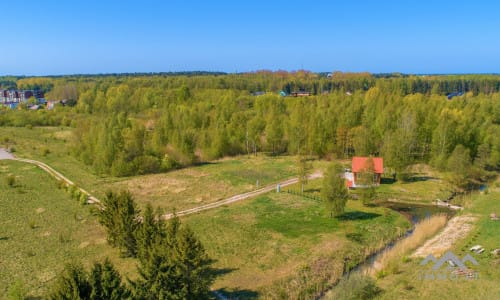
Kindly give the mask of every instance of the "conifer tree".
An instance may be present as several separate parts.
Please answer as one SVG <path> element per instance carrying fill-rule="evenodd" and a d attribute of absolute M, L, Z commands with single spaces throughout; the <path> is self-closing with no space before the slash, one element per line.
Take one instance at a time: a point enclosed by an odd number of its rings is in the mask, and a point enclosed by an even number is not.
<path fill-rule="evenodd" d="M 118 300 L 125 299 L 129 294 L 128 290 L 122 283 L 121 276 L 109 260 L 110 259 L 105 259 L 104 263 L 95 263 L 89 275 L 89 282 L 91 289 L 90 300 Z"/>
<path fill-rule="evenodd" d="M 48 298 L 52 300 L 70 300 L 89 299 L 92 289 L 87 277 L 88 277 L 86 272 L 81 264 L 67 264 L 64 269 L 62 273 L 57 279 Z"/>

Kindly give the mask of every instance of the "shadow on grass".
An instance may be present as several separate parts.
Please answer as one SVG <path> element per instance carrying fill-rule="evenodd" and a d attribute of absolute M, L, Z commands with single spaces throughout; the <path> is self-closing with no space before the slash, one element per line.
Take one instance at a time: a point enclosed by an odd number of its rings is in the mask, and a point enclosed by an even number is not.
<path fill-rule="evenodd" d="M 225 275 L 237 270 L 239 270 L 236 268 L 211 268 L 210 273 L 216 277 Z"/>
<path fill-rule="evenodd" d="M 230 291 L 223 288 L 215 291 L 214 292 L 218 297 L 219 298 L 223 298 L 219 296 L 223 296 L 225 300 L 226 299 L 237 299 L 241 300 L 246 299 L 256 299 L 260 298 L 258 292 L 244 289 L 240 290 L 239 289 L 231 290 Z"/>
<path fill-rule="evenodd" d="M 373 219 L 378 217 L 381 216 L 381 215 L 377 213 L 373 213 L 358 211 L 351 211 L 353 212 L 348 212 L 344 213 L 341 215 L 336 217 L 337 219 L 342 220 L 364 220 Z"/>
<path fill-rule="evenodd" d="M 0 237 L 0 241 L 3 241 L 11 239 L 10 238 L 5 236 L 4 237 Z"/>

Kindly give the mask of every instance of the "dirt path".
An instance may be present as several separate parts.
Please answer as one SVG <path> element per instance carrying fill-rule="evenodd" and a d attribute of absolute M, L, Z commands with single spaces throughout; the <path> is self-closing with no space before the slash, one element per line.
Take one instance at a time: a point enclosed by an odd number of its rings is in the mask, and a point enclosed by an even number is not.
<path fill-rule="evenodd" d="M 260 189 L 236 195 L 216 202 L 207 204 L 197 207 L 181 211 L 176 213 L 177 216 L 183 216 L 218 207 L 251 198 L 275 190 L 278 183 L 281 187 L 285 187 L 294 184 L 298 182 L 298 178 L 293 178 L 274 184 L 268 185 Z M 56 170 L 44 163 L 39 161 L 28 159 L 17 158 L 2 148 L 0 148 L 0 159 L 9 159 L 32 164 L 37 166 L 48 173 L 55 178 L 64 182 L 69 185 L 74 185 L 74 183 Z M 85 190 L 81 188 L 79 188 L 81 192 L 88 196 L 88 203 L 93 204 L 101 204 L 100 200 L 95 197 Z M 310 179 L 315 179 L 320 178 L 324 175 L 319 171 L 316 172 L 307 177 Z M 172 213 L 163 215 L 163 218 L 170 219 L 173 215 Z"/>
<path fill-rule="evenodd" d="M 262 194 L 267 193 L 276 189 L 277 184 L 273 184 L 264 187 L 260 189 L 241 194 L 236 195 L 216 202 L 207 204 L 197 207 L 181 211 L 176 213 L 177 216 L 182 216 L 195 213 L 214 208 L 229 204 L 240 201 L 257 196 Z M 285 187 L 294 184 L 298 183 L 298 178 L 292 178 L 279 183 L 281 187 Z M 321 172 L 317 171 L 309 176 L 307 177 L 310 179 L 315 179 L 320 178 L 324 175 Z M 163 215 L 163 218 L 170 219 L 173 215 L 172 213 Z"/>
<path fill-rule="evenodd" d="M 473 225 L 477 218 L 471 215 L 463 215 L 461 216 L 456 216 L 449 220 L 445 228 L 437 235 L 431 239 L 427 241 L 413 253 L 412 257 L 425 257 L 430 254 L 433 254 L 435 256 L 439 256 L 449 249 L 458 240 L 465 238 L 472 229 Z"/>
<path fill-rule="evenodd" d="M 70 185 L 75 185 L 73 181 L 70 180 L 60 173 L 51 167 L 44 163 L 39 161 L 29 159 L 17 158 L 13 155 L 2 148 L 0 148 L 0 159 L 6 159 L 18 161 L 27 163 L 35 165 L 45 171 L 58 180 L 65 182 L 65 184 Z M 87 202 L 90 204 L 99 204 L 101 201 L 82 188 L 79 188 L 80 191 L 85 194 L 88 198 Z"/>

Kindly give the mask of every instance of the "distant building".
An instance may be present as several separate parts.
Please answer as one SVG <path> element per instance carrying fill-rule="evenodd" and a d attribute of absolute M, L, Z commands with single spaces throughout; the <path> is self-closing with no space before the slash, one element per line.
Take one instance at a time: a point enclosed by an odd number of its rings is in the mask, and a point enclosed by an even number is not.
<path fill-rule="evenodd" d="M 344 175 L 346 180 L 346 184 L 349 188 L 364 187 L 360 182 L 361 176 L 366 176 L 368 172 L 373 174 L 368 176 L 372 176 L 373 184 L 379 185 L 381 181 L 381 177 L 384 171 L 383 166 L 383 158 L 377 157 L 352 157 L 352 171 L 346 171 Z M 370 158 L 373 164 L 374 165 L 370 165 Z"/>
<path fill-rule="evenodd" d="M 42 91 L 36 90 L 0 90 L 0 105 L 9 107 L 14 109 L 20 103 L 26 103 L 31 97 L 35 97 L 40 105 L 41 104 L 45 103 L 44 95 Z"/>
<path fill-rule="evenodd" d="M 302 97 L 311 96 L 312 94 L 312 93 L 305 91 L 295 91 L 297 92 L 292 92 L 290 95 L 294 97 Z"/>

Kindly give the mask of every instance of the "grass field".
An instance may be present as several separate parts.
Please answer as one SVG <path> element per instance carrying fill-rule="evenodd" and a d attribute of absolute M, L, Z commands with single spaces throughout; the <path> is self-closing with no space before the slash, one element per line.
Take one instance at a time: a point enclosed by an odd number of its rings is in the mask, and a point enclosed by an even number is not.
<path fill-rule="evenodd" d="M 32 165 L 11 161 L 0 161 L 0 205 L 1 209 L 0 222 L 0 299 L 4 299 L 8 288 L 16 281 L 22 281 L 31 296 L 40 296 L 44 294 L 54 278 L 63 267 L 65 262 L 76 260 L 88 265 L 107 256 L 117 263 L 119 268 L 126 274 L 132 262 L 117 258 L 117 252 L 106 244 L 105 235 L 100 225 L 87 207 L 80 206 L 76 201 L 71 200 L 69 194 L 57 188 L 55 180 L 43 171 Z M 5 179 L 9 173 L 16 177 L 16 184 L 10 188 Z"/>
<path fill-rule="evenodd" d="M 306 265 L 321 257 L 332 256 L 342 262 L 344 257 L 340 255 L 348 248 L 364 255 L 404 232 L 409 226 L 409 222 L 399 214 L 380 207 L 365 207 L 358 201 L 349 201 L 344 218 L 329 218 L 320 201 L 284 193 L 271 193 L 249 201 L 187 217 L 183 219 L 191 226 L 201 239 L 211 256 L 218 260 L 215 266 L 225 271 L 215 284 L 214 288 L 223 290 L 231 296 L 256 295 L 265 287 L 296 272 L 298 268 Z M 316 191 L 322 180 L 311 181 L 307 189 Z"/>
<path fill-rule="evenodd" d="M 178 210 L 194 207 L 219 200 L 237 194 L 256 189 L 258 183 L 260 187 L 285 179 L 296 176 L 296 157 L 291 156 L 271 157 L 264 155 L 253 157 L 242 156 L 224 159 L 192 167 L 164 173 L 125 178 L 103 177 L 95 175 L 90 167 L 77 160 L 70 152 L 70 146 L 72 137 L 71 128 L 49 127 L 35 127 L 31 129 L 27 128 L 1 127 L 0 132 L 0 147 L 14 147 L 16 156 L 38 160 L 48 164 L 77 184 L 99 198 L 103 196 L 108 189 L 129 189 L 140 204 L 150 203 L 170 211 L 174 208 Z M 312 161 L 313 169 L 321 169 L 325 167 L 326 161 Z"/>
<path fill-rule="evenodd" d="M 500 191 L 499 187 L 493 187 L 488 194 L 473 194 L 471 207 L 462 213 L 471 213 L 479 218 L 474 228 L 465 239 L 459 241 L 450 249 L 460 258 L 469 253 L 478 261 L 479 265 L 471 267 L 478 272 L 478 280 L 467 280 L 463 279 L 457 280 L 422 280 L 420 275 L 429 271 L 430 266 L 419 266 L 420 259 L 414 259 L 399 264 L 400 273 L 378 280 L 377 284 L 384 290 L 379 299 L 414 299 L 418 298 L 433 299 L 497 299 L 500 294 L 500 267 L 500 258 L 489 253 L 494 249 L 500 248 L 500 221 L 491 221 L 488 215 L 494 212 L 500 214 Z M 485 252 L 481 254 L 470 253 L 469 248 L 478 244 L 485 248 Z"/>
<path fill-rule="evenodd" d="M 450 195 L 452 188 L 442 177 L 443 175 L 433 170 L 429 167 L 425 165 L 416 165 L 413 170 L 412 176 L 405 182 L 399 181 L 389 184 L 382 184 L 377 191 L 380 199 L 401 202 L 424 204 L 430 204 L 437 199 L 445 200 Z M 384 181 L 390 181 L 387 177 Z"/>
<path fill-rule="evenodd" d="M 380 207 L 365 207 L 358 201 L 349 201 L 343 218 L 329 218 L 321 201 L 282 192 L 273 193 L 182 218 L 190 225 L 206 247 L 221 273 L 213 287 L 230 296 L 243 296 L 256 297 L 278 282 L 291 279 L 292 283 L 299 270 L 327 256 L 341 265 L 347 254 L 353 264 L 404 232 L 410 224 L 401 214 Z M 71 200 L 66 192 L 56 189 L 54 180 L 34 166 L 13 162 L 0 162 L 1 174 L 15 173 L 21 184 L 14 188 L 8 187 L 5 181 L 0 182 L 2 213 L 2 230 L 0 234 L 0 252 L 5 253 L 0 260 L 0 267 L 9 271 L 0 273 L 0 299 L 10 283 L 22 279 L 33 295 L 40 295 L 53 277 L 62 267 L 64 262 L 77 258 L 88 264 L 109 255 L 124 275 L 134 276 L 134 261 L 119 259 L 116 251 L 105 244 L 104 232 L 88 209 Z M 99 177 L 69 154 L 70 128 L 0 128 L 0 146 L 13 146 L 16 155 L 45 162 L 100 198 L 107 189 L 129 189 L 140 204 L 150 203 L 168 210 L 190 208 L 254 189 L 258 179 L 260 187 L 296 175 L 296 157 L 236 157 L 166 173 L 126 178 Z M 416 170 L 414 180 L 406 183 L 383 184 L 378 189 L 379 199 L 407 202 L 430 203 L 437 198 L 444 198 L 449 192 L 446 185 L 439 175 L 422 165 L 421 170 Z M 419 263 L 411 261 L 402 265 L 403 273 L 381 279 L 380 286 L 387 290 L 395 286 L 396 290 L 414 297 L 419 289 L 405 274 Z M 322 180 L 313 180 L 306 187 L 306 195 L 319 197 Z M 486 222 L 480 236 L 493 243 L 498 232 Z M 327 162 L 315 160 L 313 169 L 324 169 Z M 478 201 L 472 209 L 486 210 L 488 205 Z M 483 198 L 493 199 L 498 192 L 493 191 Z M 389 298 L 398 294 L 385 293 L 381 296 Z M 299 186 L 285 188 L 298 191 Z"/>

